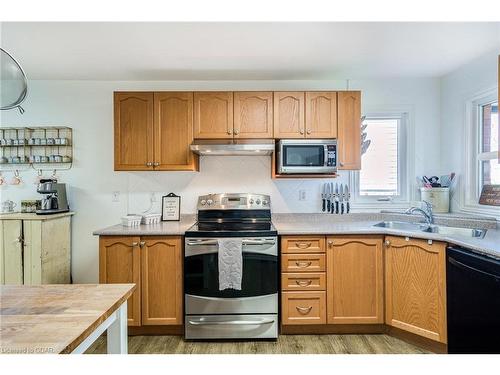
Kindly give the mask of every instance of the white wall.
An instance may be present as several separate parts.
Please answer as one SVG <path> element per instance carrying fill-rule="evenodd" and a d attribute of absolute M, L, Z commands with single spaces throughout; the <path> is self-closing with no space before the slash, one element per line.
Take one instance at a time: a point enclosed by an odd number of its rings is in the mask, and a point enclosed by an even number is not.
<path fill-rule="evenodd" d="M 201 159 L 200 172 L 113 172 L 113 130 L 112 91 L 117 90 L 194 90 L 198 89 L 235 90 L 267 90 L 346 89 L 345 81 L 249 81 L 217 82 L 213 81 L 193 82 L 113 82 L 91 81 L 31 81 L 28 99 L 23 105 L 27 112 L 22 116 L 16 111 L 2 112 L 1 126 L 26 126 L 65 125 L 74 128 L 74 166 L 70 171 L 60 172 L 61 182 L 68 183 L 71 208 L 77 213 L 73 220 L 73 280 L 78 283 L 98 281 L 98 252 L 97 239 L 91 235 L 93 230 L 119 222 L 119 218 L 127 212 L 139 212 L 148 208 L 151 192 L 155 192 L 158 202 L 162 194 L 172 191 L 182 196 L 182 213 L 194 213 L 197 196 L 211 192 L 260 192 L 270 194 L 274 212 L 318 212 L 320 205 L 318 196 L 322 180 L 271 180 L 270 161 L 268 157 L 205 157 Z M 415 174 L 434 173 L 439 163 L 440 154 L 439 109 L 439 79 L 401 79 L 350 81 L 350 88 L 363 90 L 362 104 L 364 113 L 409 110 L 414 126 Z M 11 199 L 18 202 L 22 199 L 37 198 L 34 185 L 35 171 L 21 172 L 26 183 L 21 187 L 10 186 L 0 189 L 0 200 Z M 306 189 L 307 201 L 298 201 L 298 189 Z M 120 191 L 120 202 L 112 202 L 112 191 Z M 343 173 L 337 181 L 348 182 L 348 173 Z M 159 202 L 154 207 L 159 210 Z"/>
<path fill-rule="evenodd" d="M 495 50 L 476 59 L 441 78 L 441 162 L 441 173 L 456 172 L 459 178 L 458 189 L 452 197 L 451 205 L 452 211 L 458 211 L 464 208 L 464 192 L 473 188 L 465 178 L 466 155 L 465 151 L 470 140 L 466 135 L 466 129 L 472 125 L 470 117 L 466 113 L 466 105 L 472 98 L 480 93 L 497 87 L 498 83 L 498 60 L 499 50 Z M 500 217 L 500 213 L 496 215 Z"/>

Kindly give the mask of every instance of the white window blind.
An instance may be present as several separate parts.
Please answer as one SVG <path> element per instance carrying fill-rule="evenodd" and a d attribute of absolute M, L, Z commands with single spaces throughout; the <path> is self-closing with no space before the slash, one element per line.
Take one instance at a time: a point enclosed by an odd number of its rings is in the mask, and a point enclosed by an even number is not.
<path fill-rule="evenodd" d="M 371 143 L 366 153 L 362 155 L 362 168 L 359 173 L 359 196 L 399 196 L 401 191 L 399 169 L 400 158 L 399 151 L 400 130 L 401 118 L 369 118 L 365 120 L 367 137 Z"/>

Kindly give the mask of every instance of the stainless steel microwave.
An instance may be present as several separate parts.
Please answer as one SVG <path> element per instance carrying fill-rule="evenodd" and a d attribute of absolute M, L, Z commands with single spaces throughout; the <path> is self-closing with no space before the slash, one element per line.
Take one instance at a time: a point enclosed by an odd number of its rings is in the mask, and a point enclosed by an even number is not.
<path fill-rule="evenodd" d="M 330 174 L 337 172 L 337 141 L 333 139 L 317 140 L 319 139 L 295 139 L 291 140 L 280 140 L 277 146 L 277 174 Z"/>

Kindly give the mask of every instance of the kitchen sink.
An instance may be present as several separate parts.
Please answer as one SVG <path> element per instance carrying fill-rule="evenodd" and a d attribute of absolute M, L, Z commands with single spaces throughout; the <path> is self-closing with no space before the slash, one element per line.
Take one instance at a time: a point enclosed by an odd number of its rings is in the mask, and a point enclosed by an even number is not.
<path fill-rule="evenodd" d="M 425 232 L 436 233 L 446 235 L 456 235 L 477 238 L 484 238 L 487 231 L 486 229 L 465 228 L 457 227 L 440 226 L 436 225 L 431 225 L 433 226 L 428 227 L 424 230 Z"/>
<path fill-rule="evenodd" d="M 377 227 L 400 230 L 421 231 L 425 231 L 428 227 L 426 224 L 414 223 L 407 222 L 393 221 L 384 221 L 373 225 Z"/>
<path fill-rule="evenodd" d="M 486 229 L 465 228 L 435 225 L 429 225 L 425 223 L 415 223 L 395 221 L 384 221 L 373 225 L 376 227 L 407 231 L 418 231 L 430 233 L 435 233 L 445 235 L 455 235 L 476 238 L 484 238 L 487 231 Z"/>

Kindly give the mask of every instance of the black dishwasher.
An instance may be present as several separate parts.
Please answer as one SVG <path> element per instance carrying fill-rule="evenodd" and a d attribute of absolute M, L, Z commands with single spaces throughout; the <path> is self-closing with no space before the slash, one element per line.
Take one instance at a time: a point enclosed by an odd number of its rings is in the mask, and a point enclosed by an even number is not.
<path fill-rule="evenodd" d="M 447 250 L 447 311 L 448 333 L 448 353 L 493 353 L 500 354 L 500 261 L 488 257 L 475 254 L 465 249 L 450 246 Z"/>

